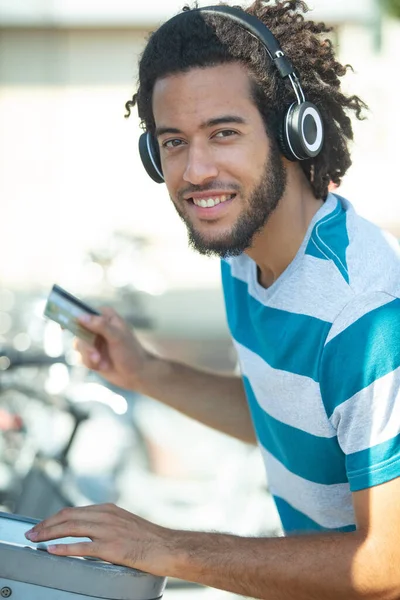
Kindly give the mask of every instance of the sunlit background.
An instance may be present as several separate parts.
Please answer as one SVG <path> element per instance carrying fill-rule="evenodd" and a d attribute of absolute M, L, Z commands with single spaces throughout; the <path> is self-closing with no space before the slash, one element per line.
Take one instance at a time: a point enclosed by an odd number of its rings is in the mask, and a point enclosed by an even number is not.
<path fill-rule="evenodd" d="M 72 475 L 87 483 L 89 471 L 96 483 L 105 471 L 122 482 L 116 502 L 159 522 L 176 527 L 225 530 L 248 534 L 279 532 L 279 524 L 265 488 L 265 481 L 257 451 L 210 431 L 149 400 L 111 390 L 77 366 L 69 335 L 41 318 L 46 294 L 55 282 L 94 305 L 113 304 L 137 329 L 144 342 L 171 356 L 223 371 L 235 368 L 235 358 L 228 336 L 220 287 L 218 260 L 201 257 L 187 248 L 186 230 L 175 213 L 164 187 L 153 183 L 145 174 L 137 153 L 139 129 L 136 112 L 126 120 L 124 106 L 135 90 L 138 58 L 149 32 L 182 7 L 178 0 L 112 0 L 0 0 L 0 406 L 32 426 L 8 462 L 6 452 L 10 452 L 8 435 L 0 430 L 0 491 L 30 469 L 36 450 L 49 455 L 70 433 L 71 405 L 102 405 L 78 435 L 69 458 Z M 347 92 L 359 95 L 369 106 L 368 120 L 354 123 L 353 165 L 339 191 L 354 204 L 359 213 L 400 236 L 400 206 L 395 195 L 400 125 L 398 114 L 397 77 L 400 48 L 400 21 L 385 8 L 391 3 L 400 17 L 399 1 L 357 0 L 313 0 L 311 18 L 331 23 L 339 60 L 352 65 L 343 85 Z M 165 596 L 221 598 L 229 595 L 203 590 L 169 590 Z M 17 365 L 34 352 L 54 359 L 51 367 L 29 367 Z M 44 406 L 38 390 L 69 399 L 68 408 Z M 76 502 L 85 497 L 102 502 L 105 492 L 89 493 L 81 487 Z M 57 460 L 46 465 L 54 477 L 66 478 Z M 4 491 L 4 508 L 29 511 L 29 504 L 10 504 Z M 130 441 L 132 422 L 139 442 Z M 35 385 L 36 399 L 25 402 Z M 15 456 L 20 462 L 18 476 L 14 474 Z M 11 392 L 22 382 L 28 389 Z"/>

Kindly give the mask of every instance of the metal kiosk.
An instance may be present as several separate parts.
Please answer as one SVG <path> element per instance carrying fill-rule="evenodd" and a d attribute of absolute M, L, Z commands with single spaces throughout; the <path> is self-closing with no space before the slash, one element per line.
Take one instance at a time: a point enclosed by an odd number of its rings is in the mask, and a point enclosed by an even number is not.
<path fill-rule="evenodd" d="M 162 597 L 166 582 L 165 578 L 155 576 L 133 569 L 115 565 L 101 561 L 71 557 L 63 557 L 52 555 L 26 539 L 24 533 L 38 521 L 30 518 L 0 512 L 0 599 L 7 598 L 15 600 L 155 600 Z M 62 542 L 78 541 L 78 538 L 64 538 Z"/>

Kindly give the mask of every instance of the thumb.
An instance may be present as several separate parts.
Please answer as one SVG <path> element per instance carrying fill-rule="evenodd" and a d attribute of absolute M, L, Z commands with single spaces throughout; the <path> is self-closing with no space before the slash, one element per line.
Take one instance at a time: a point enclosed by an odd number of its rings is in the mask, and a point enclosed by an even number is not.
<path fill-rule="evenodd" d="M 108 341 L 112 342 L 115 341 L 121 337 L 121 333 L 120 328 L 116 327 L 116 324 L 111 320 L 109 316 L 103 314 L 99 315 L 87 315 L 87 314 L 78 318 L 79 323 L 92 332 L 103 337 Z"/>

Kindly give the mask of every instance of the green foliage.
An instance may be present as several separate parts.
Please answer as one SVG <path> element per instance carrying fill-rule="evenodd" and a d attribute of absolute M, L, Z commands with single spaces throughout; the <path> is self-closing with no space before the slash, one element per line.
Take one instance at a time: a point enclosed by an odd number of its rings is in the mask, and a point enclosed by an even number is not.
<path fill-rule="evenodd" d="M 389 13 L 395 17 L 400 19 L 400 0 L 382 0 L 382 3 Z"/>

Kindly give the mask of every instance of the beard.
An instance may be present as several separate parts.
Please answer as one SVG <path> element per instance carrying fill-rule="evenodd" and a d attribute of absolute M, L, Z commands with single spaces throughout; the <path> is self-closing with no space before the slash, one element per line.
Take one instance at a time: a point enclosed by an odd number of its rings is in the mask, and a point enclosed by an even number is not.
<path fill-rule="evenodd" d="M 277 206 L 286 188 L 286 173 L 279 150 L 271 143 L 269 156 L 265 164 L 261 178 L 249 197 L 248 206 L 238 218 L 231 231 L 215 239 L 210 240 L 205 238 L 186 217 L 183 211 L 175 204 L 176 209 L 187 228 L 189 246 L 201 254 L 207 256 L 217 256 L 221 258 L 241 255 L 246 249 L 251 247 L 254 237 L 262 229 Z M 192 186 L 189 191 L 204 191 L 218 188 L 215 184 L 205 186 Z M 240 190 L 239 186 L 228 186 L 234 190 Z"/>

